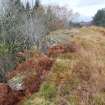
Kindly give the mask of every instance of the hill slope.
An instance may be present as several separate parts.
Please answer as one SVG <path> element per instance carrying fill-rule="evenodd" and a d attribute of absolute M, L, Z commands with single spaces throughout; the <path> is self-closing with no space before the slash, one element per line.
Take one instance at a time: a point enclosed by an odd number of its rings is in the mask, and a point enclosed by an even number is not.
<path fill-rule="evenodd" d="M 44 40 L 48 45 L 49 49 L 48 50 L 48 54 L 54 61 L 53 65 L 50 72 L 47 75 L 38 92 L 33 94 L 31 97 L 28 97 L 20 102 L 18 105 L 105 105 L 105 30 L 104 28 L 92 27 L 86 28 L 84 27 L 79 29 L 65 30 L 60 30 L 50 33 Z"/>

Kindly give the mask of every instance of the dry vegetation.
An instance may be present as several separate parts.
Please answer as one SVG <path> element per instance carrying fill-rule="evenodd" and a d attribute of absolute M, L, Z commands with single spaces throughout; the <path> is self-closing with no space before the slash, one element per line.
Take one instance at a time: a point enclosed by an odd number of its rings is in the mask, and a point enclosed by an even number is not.
<path fill-rule="evenodd" d="M 26 51 L 18 53 L 18 56 L 22 56 L 27 57 L 26 61 L 16 66 L 15 70 L 10 72 L 6 75 L 8 82 L 6 85 L 0 84 L 1 92 L 1 93 L 9 91 L 9 93 L 3 95 L 5 96 L 0 99 L 1 105 L 2 105 L 3 101 L 7 103 L 3 105 L 15 105 L 12 103 L 16 102 L 15 103 L 19 102 L 18 105 L 105 105 L 105 29 L 103 28 L 97 27 L 91 26 L 93 27 L 85 27 L 76 29 L 66 30 L 58 30 L 54 32 L 52 32 L 42 41 L 46 41 L 45 45 L 49 45 L 47 50 L 48 54 L 47 56 L 35 50 L 33 53 L 33 50 L 28 52 Z M 11 95 L 10 99 L 4 98 L 10 96 L 10 92 L 12 94 Z M 5 87 L 5 90 L 2 88 Z"/>
<path fill-rule="evenodd" d="M 20 0 L 5 0 L 5 2 L 1 0 L 1 5 L 3 8 L 2 14 L 0 14 L 0 105 L 105 105 L 105 28 L 93 26 L 87 27 L 83 27 L 79 24 L 72 23 L 73 18 L 77 17 L 79 14 L 74 13 L 70 10 L 66 9 L 66 7 L 62 7 L 55 5 L 47 6 L 41 5 L 39 0 L 36 0 L 35 5 L 31 8 L 29 3 L 27 2 L 25 7 Z M 92 23 L 95 24 L 94 21 L 95 17 Z M 99 24 L 99 26 L 105 26 L 100 24 Z M 102 18 L 98 20 L 103 20 Z M 101 22 L 102 24 L 105 22 Z"/>
<path fill-rule="evenodd" d="M 74 35 L 68 40 L 75 42 L 76 44 L 77 42 L 80 47 L 80 49 L 74 52 L 59 53 L 56 57 L 54 55 L 55 61 L 50 72 L 45 80 L 45 81 L 41 86 L 40 91 L 35 94 L 30 98 L 26 99 L 26 100 L 21 102 L 19 105 L 105 105 L 105 29 L 103 28 L 98 28 L 93 26 L 88 28 L 84 27 L 80 29 L 74 30 L 72 31 Z M 52 37 L 56 33 L 59 37 L 60 39 L 60 35 L 62 38 L 62 34 L 66 35 L 67 34 L 68 35 L 67 40 L 70 35 L 71 35 L 71 31 L 63 30 L 61 31 L 57 31 L 48 36 L 48 37 Z"/>

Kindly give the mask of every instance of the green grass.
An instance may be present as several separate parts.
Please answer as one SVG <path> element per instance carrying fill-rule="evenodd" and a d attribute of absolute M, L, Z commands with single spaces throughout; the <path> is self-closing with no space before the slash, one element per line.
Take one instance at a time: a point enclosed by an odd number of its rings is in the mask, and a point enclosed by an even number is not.
<path fill-rule="evenodd" d="M 46 83 L 48 82 L 44 83 L 43 83 L 41 87 L 40 92 L 41 96 L 42 96 L 46 99 L 56 98 L 54 97 L 56 97 L 57 89 L 55 85 L 50 83 Z"/>

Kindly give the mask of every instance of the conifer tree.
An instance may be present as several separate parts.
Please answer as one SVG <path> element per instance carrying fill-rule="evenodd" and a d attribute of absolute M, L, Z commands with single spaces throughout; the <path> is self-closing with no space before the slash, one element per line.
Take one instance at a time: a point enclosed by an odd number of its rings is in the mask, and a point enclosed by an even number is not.
<path fill-rule="evenodd" d="M 37 9 L 40 5 L 40 0 L 36 0 L 35 5 L 35 6 Z"/>
<path fill-rule="evenodd" d="M 28 1 L 26 4 L 26 10 L 30 10 L 30 5 Z"/>

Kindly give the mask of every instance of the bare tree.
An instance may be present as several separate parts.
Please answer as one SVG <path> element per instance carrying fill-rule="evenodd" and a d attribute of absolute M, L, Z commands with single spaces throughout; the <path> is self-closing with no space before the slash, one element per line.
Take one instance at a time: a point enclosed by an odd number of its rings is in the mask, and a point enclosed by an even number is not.
<path fill-rule="evenodd" d="M 25 23 L 23 27 L 24 33 L 27 37 L 28 36 L 33 44 L 34 45 L 36 45 L 39 49 L 41 40 L 46 34 L 47 36 L 48 29 L 46 25 L 46 20 L 44 12 L 43 15 L 42 13 L 40 17 L 38 12 L 41 12 L 39 11 L 34 11 L 34 14 L 33 11 L 29 10 L 31 11 L 30 16 L 28 19 L 27 14 L 24 18 Z"/>
<path fill-rule="evenodd" d="M 70 21 L 71 21 L 74 15 L 73 11 L 72 10 L 68 10 L 67 8 L 63 6 L 61 7 L 57 5 L 53 5 L 55 6 L 50 6 L 51 11 L 54 15 L 55 14 L 56 17 L 63 22 L 64 22 L 65 27 L 69 22 Z"/>

